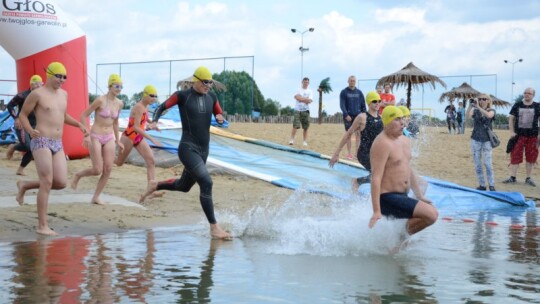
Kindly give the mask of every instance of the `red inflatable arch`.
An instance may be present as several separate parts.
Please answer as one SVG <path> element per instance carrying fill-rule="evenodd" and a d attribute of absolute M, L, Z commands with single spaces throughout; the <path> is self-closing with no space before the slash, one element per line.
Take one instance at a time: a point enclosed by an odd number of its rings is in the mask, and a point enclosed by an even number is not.
<path fill-rule="evenodd" d="M 45 69 L 51 62 L 56 61 L 63 63 L 67 71 L 68 78 L 62 87 L 68 92 L 68 114 L 78 120 L 80 115 L 88 106 L 87 60 L 86 55 L 86 37 L 84 33 L 73 21 L 69 20 L 63 11 L 52 1 L 1 1 L 0 8 L 0 45 L 16 60 L 16 72 L 18 92 L 28 89 L 28 81 L 32 75 L 37 74 L 46 79 Z M 63 135 L 64 152 L 71 158 L 81 158 L 87 156 L 88 152 L 81 144 L 83 136 L 77 128 L 65 125 Z"/>

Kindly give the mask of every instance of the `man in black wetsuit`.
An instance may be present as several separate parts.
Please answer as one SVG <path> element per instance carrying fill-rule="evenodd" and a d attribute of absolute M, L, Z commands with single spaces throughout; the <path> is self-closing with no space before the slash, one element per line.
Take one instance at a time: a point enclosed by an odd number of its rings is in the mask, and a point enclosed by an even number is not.
<path fill-rule="evenodd" d="M 211 118 L 214 114 L 218 123 L 223 123 L 222 110 L 215 94 L 209 91 L 213 84 L 211 72 L 205 67 L 198 67 L 193 74 L 193 88 L 176 92 L 154 111 L 153 122 L 157 123 L 163 111 L 177 105 L 180 112 L 182 127 L 182 137 L 178 149 L 178 155 L 184 167 L 181 177 L 159 182 L 151 181 L 147 190 L 141 197 L 141 203 L 149 195 L 157 190 L 163 190 L 188 192 L 196 182 L 200 188 L 200 200 L 202 208 L 210 224 L 211 237 L 222 239 L 231 239 L 230 234 L 220 228 L 215 219 L 212 196 L 213 181 L 206 167 L 206 163 L 209 152 L 210 130 Z"/>
<path fill-rule="evenodd" d="M 6 154 L 6 159 L 11 159 L 15 150 L 25 153 L 21 160 L 20 165 L 16 172 L 17 175 L 25 175 L 24 170 L 28 164 L 32 161 L 33 157 L 30 147 L 30 136 L 23 128 L 19 120 L 19 114 L 27 97 L 31 91 L 40 87 L 43 85 L 42 78 L 38 75 L 33 75 L 30 79 L 30 89 L 17 94 L 7 105 L 7 109 L 11 117 L 13 117 L 15 130 L 19 143 L 10 145 Z M 35 129 L 36 123 L 36 119 L 33 111 L 28 117 L 31 126 Z"/>

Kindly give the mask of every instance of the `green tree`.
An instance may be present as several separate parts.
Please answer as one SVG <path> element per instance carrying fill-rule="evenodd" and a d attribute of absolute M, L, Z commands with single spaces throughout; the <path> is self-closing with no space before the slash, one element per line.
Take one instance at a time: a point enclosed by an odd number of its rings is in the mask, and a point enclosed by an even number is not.
<path fill-rule="evenodd" d="M 93 103 L 94 100 L 98 97 L 100 96 L 96 94 L 89 93 L 89 104 Z"/>
<path fill-rule="evenodd" d="M 278 115 L 279 109 L 281 105 L 280 104 L 280 103 L 271 99 L 266 99 L 264 106 L 262 109 L 261 113 L 264 115 L 269 116 L 273 116 Z"/>
<path fill-rule="evenodd" d="M 219 74 L 214 74 L 213 78 L 226 86 L 226 91 L 217 92 L 217 95 L 223 110 L 228 113 L 235 114 L 250 114 L 255 109 L 265 109 L 265 101 L 264 97 L 258 88 L 255 82 L 250 75 L 243 71 L 242 72 L 230 71 L 224 71 Z"/>
<path fill-rule="evenodd" d="M 493 122 L 495 125 L 508 124 L 508 116 L 504 114 L 495 114 L 493 121 Z"/>
<path fill-rule="evenodd" d="M 126 109 L 126 105 L 128 104 L 129 100 L 128 96 L 125 94 L 120 94 L 116 96 L 118 97 L 117 98 L 121 100 L 122 101 L 124 106 L 123 108 Z"/>
<path fill-rule="evenodd" d="M 280 110 L 281 116 L 292 116 L 294 113 L 294 109 L 290 106 L 286 106 L 285 108 L 281 108 Z"/>
<path fill-rule="evenodd" d="M 142 91 L 132 95 L 132 97 L 128 100 L 126 95 L 126 100 L 122 100 L 124 101 L 124 109 L 129 109 L 135 105 L 138 101 L 142 99 L 143 95 L 143 93 Z"/>
<path fill-rule="evenodd" d="M 321 81 L 317 90 L 319 93 L 319 98 L 318 117 L 318 123 L 321 124 L 322 122 L 322 97 L 324 92 L 326 94 L 332 91 L 332 89 L 330 83 L 330 77 L 327 77 Z"/>

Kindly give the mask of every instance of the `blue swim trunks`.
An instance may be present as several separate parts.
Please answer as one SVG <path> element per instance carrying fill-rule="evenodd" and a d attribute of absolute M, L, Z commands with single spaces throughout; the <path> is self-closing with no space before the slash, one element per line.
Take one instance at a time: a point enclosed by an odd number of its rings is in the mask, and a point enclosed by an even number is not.
<path fill-rule="evenodd" d="M 397 218 L 403 218 L 407 219 L 412 218 L 413 213 L 416 206 L 418 202 L 418 200 L 408 197 L 407 193 L 389 192 L 380 195 L 380 203 L 381 213 L 385 216 Z"/>

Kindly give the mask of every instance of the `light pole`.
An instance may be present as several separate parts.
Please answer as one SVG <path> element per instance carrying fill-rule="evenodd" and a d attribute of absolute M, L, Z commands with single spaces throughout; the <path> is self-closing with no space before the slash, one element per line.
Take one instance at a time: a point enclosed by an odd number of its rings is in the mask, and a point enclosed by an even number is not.
<path fill-rule="evenodd" d="M 515 84 L 514 81 L 514 65 L 519 62 L 523 62 L 523 58 L 522 60 L 521 58 L 513 62 L 507 61 L 509 60 L 504 60 L 505 63 L 509 63 L 512 64 L 512 72 L 511 77 L 512 81 L 511 90 L 511 97 L 510 101 L 512 104 L 514 96 L 513 93 L 513 89 Z"/>
<path fill-rule="evenodd" d="M 293 33 L 297 33 L 301 34 L 301 45 L 299 48 L 299 49 L 301 53 L 301 79 L 304 77 L 303 72 L 303 53 L 310 50 L 308 49 L 310 48 L 304 48 L 303 45 L 303 37 L 305 33 L 314 31 L 314 29 L 313 27 L 301 32 L 300 32 L 293 28 L 291 31 Z"/>

